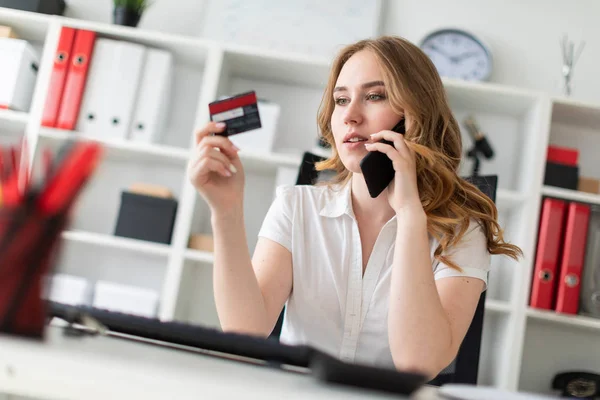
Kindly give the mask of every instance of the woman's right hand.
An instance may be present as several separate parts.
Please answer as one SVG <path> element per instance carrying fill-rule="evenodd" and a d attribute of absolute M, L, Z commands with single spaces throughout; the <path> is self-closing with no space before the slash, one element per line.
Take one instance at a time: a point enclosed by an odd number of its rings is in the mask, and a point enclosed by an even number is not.
<path fill-rule="evenodd" d="M 229 213 L 242 208 L 243 204 L 244 174 L 242 165 L 238 155 L 239 150 L 227 137 L 219 135 L 212 135 L 212 133 L 219 133 L 223 131 L 226 125 L 222 123 L 209 122 L 205 127 L 196 133 L 196 146 L 193 154 L 188 164 L 188 177 L 193 185 L 207 202 L 213 214 L 218 213 Z"/>

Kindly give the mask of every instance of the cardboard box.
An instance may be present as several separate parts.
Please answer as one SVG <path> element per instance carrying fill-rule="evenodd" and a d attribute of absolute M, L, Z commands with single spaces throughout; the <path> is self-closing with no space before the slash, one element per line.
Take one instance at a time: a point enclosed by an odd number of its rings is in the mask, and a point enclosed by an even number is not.
<path fill-rule="evenodd" d="M 584 177 L 580 177 L 578 183 L 578 190 L 583 192 L 595 194 L 599 194 L 600 192 L 600 180 L 591 178 Z"/>
<path fill-rule="evenodd" d="M 202 251 L 210 252 L 214 252 L 214 243 L 213 236 L 208 234 L 192 234 L 189 239 L 188 246 L 191 249 Z"/>
<path fill-rule="evenodd" d="M 133 193 L 150 196 L 164 198 L 174 198 L 173 194 L 170 189 L 162 186 L 144 183 L 136 183 L 130 186 L 129 192 Z"/>
<path fill-rule="evenodd" d="M 16 33 L 12 27 L 0 25 L 0 38 L 6 38 L 19 39 L 18 35 Z"/>

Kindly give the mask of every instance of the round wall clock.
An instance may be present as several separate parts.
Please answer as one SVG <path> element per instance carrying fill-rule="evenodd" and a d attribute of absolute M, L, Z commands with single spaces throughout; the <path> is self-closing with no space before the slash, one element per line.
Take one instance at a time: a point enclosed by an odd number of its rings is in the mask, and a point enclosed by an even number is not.
<path fill-rule="evenodd" d="M 422 41 L 420 45 L 421 49 L 428 55 L 436 67 L 440 76 L 473 81 L 484 81 L 489 79 L 492 71 L 492 54 L 488 47 L 479 39 L 470 33 L 459 29 L 441 29 L 433 32 L 426 36 Z"/>

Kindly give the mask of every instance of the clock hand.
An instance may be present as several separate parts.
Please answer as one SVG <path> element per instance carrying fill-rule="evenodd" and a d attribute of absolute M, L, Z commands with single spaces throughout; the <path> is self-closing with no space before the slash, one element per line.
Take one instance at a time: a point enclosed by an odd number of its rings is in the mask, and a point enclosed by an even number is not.
<path fill-rule="evenodd" d="M 437 52 L 447 58 L 451 60 L 452 62 L 453 57 L 449 55 L 443 51 L 435 45 L 434 44 L 430 44 L 429 47 L 433 50 Z"/>
<path fill-rule="evenodd" d="M 452 57 L 451 58 L 453 62 L 458 62 L 462 61 L 462 60 L 473 56 L 478 54 L 478 52 L 472 51 L 470 52 L 464 53 L 460 55 Z"/>

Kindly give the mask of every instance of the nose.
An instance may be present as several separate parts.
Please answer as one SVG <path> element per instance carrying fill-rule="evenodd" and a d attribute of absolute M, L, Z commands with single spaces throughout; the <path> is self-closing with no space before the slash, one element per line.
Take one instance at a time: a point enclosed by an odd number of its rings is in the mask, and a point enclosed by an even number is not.
<path fill-rule="evenodd" d="M 344 123 L 346 125 L 359 125 L 362 121 L 362 112 L 360 102 L 355 101 L 351 101 L 346 107 L 343 117 Z"/>

